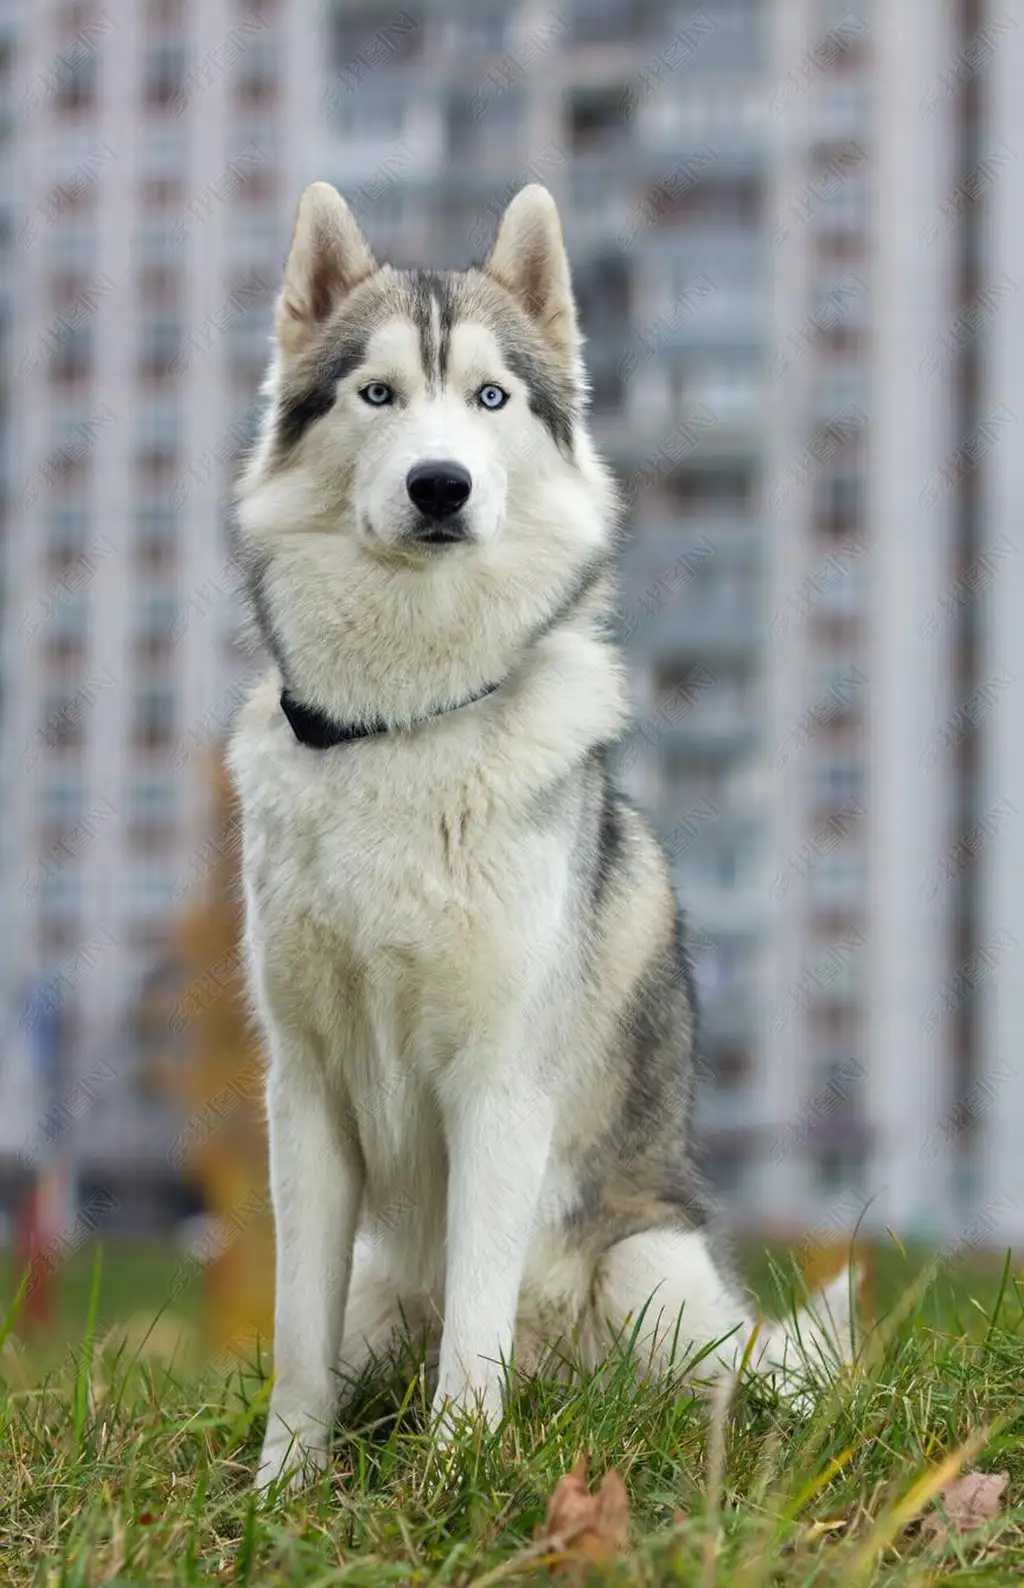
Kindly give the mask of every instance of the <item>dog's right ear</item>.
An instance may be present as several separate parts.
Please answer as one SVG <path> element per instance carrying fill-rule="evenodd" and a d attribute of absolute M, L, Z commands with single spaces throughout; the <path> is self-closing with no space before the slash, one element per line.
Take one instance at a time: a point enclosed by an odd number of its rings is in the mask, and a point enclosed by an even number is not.
<path fill-rule="evenodd" d="M 377 264 L 348 205 L 330 184 L 318 181 L 307 187 L 300 199 L 283 284 L 276 311 L 275 327 L 278 344 L 286 358 L 297 355 L 345 295 L 377 269 Z"/>
<path fill-rule="evenodd" d="M 504 212 L 493 248 L 484 269 L 516 297 L 556 350 L 575 360 L 580 345 L 569 268 L 557 209 L 551 193 L 540 184 L 528 184 L 515 195 Z"/>

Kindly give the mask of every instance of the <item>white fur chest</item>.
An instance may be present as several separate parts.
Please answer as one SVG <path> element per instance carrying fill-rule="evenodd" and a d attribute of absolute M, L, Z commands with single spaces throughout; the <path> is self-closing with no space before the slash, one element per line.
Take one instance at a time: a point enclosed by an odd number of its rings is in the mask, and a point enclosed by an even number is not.
<path fill-rule="evenodd" d="M 499 1003 L 522 997 L 544 975 L 563 920 L 570 878 L 563 836 L 531 820 L 489 777 L 469 735 L 450 722 L 434 735 L 366 741 L 320 753 L 297 744 L 279 712 L 252 711 L 236 733 L 230 755 L 245 814 L 245 867 L 250 945 L 264 997 L 314 1033 L 332 1070 L 337 1065 L 353 1090 L 362 1090 L 352 1049 L 369 1045 L 379 1081 L 396 1083 L 406 1071 L 429 1075 L 466 1044 Z"/>

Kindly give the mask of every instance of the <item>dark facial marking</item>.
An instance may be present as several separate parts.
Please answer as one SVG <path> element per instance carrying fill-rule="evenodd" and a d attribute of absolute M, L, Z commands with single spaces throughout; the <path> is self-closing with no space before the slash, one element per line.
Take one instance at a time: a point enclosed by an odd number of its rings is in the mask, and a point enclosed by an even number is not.
<path fill-rule="evenodd" d="M 410 298 L 410 314 L 419 334 L 422 363 L 429 391 L 436 393 L 447 376 L 451 335 L 457 316 L 452 277 L 442 272 L 418 270 L 409 273 Z M 435 343 L 435 304 L 439 335 Z"/>
<path fill-rule="evenodd" d="M 509 336 L 499 335 L 505 361 L 526 386 L 529 394 L 528 401 L 531 411 L 545 426 L 564 455 L 571 459 L 575 417 L 575 406 L 572 394 L 567 382 L 558 382 L 544 366 L 542 359 L 522 343 Z"/>
<path fill-rule="evenodd" d="M 458 318 L 456 298 L 450 279 L 444 278 L 444 290 L 440 298 L 440 344 L 438 352 L 441 378 L 446 380 L 448 372 L 452 331 Z"/>
<path fill-rule="evenodd" d="M 276 436 L 278 454 L 291 451 L 311 425 L 334 407 L 337 383 L 355 370 L 366 358 L 367 330 L 353 328 L 332 339 L 324 355 L 300 383 L 295 391 L 283 395 L 278 414 Z"/>

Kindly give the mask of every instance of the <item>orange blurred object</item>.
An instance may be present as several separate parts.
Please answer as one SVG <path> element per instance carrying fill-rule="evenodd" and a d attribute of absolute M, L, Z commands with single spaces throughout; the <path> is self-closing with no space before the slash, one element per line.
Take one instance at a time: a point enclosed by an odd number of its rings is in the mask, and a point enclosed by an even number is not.
<path fill-rule="evenodd" d="M 219 755 L 212 770 L 213 806 L 209 838 L 193 858 L 194 897 L 183 919 L 180 940 L 187 981 L 173 1009 L 164 1012 L 175 1040 L 160 1074 L 184 1106 L 185 1116 L 175 1149 L 175 1160 L 194 1169 L 204 1191 L 207 1208 L 216 1223 L 195 1264 L 203 1273 L 207 1346 L 213 1352 L 240 1349 L 257 1336 L 270 1338 L 273 1314 L 273 1234 L 263 1102 L 263 1066 L 260 1046 L 246 1012 L 241 936 L 242 928 L 238 812 L 223 759 Z"/>

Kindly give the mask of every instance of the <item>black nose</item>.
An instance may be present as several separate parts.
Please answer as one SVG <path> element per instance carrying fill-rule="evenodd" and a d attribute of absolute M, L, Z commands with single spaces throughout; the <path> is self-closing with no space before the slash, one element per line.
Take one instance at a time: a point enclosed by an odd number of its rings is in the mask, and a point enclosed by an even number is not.
<path fill-rule="evenodd" d="M 428 461 L 414 466 L 407 475 L 408 494 L 417 508 L 430 519 L 440 520 L 451 516 L 461 509 L 470 496 L 472 485 L 470 473 L 458 463 L 447 461 Z"/>

